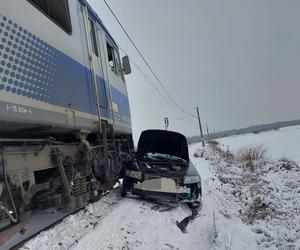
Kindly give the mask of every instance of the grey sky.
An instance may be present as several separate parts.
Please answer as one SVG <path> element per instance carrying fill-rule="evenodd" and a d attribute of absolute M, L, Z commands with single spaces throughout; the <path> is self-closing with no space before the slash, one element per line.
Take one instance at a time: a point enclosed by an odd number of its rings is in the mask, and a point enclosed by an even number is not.
<path fill-rule="evenodd" d="M 300 0 L 185 0 L 107 0 L 125 27 L 167 88 L 180 105 L 190 112 L 195 112 L 194 107 L 199 106 L 202 118 L 211 129 L 219 130 L 242 127 L 259 123 L 263 123 L 300 118 L 299 99 L 300 83 L 300 32 L 299 27 L 300 17 L 299 13 L 300 5 Z M 163 118 L 168 115 L 170 122 L 170 129 L 179 131 L 187 135 L 198 134 L 197 123 L 193 118 L 178 119 L 179 115 L 175 113 L 140 74 L 133 66 L 133 73 L 126 78 L 129 92 L 134 135 L 136 140 L 141 131 L 148 128 L 163 128 Z M 151 75 L 115 21 L 102 0 L 89 0 L 114 37 L 121 46 L 140 66 L 147 75 Z"/>

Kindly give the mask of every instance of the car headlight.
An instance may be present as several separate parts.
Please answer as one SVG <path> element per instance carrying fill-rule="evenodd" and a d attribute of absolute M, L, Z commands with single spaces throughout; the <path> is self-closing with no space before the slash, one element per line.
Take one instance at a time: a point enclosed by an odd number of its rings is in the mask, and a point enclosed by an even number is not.
<path fill-rule="evenodd" d="M 185 176 L 184 180 L 184 184 L 189 184 L 196 183 L 200 182 L 200 177 L 198 176 Z"/>
<path fill-rule="evenodd" d="M 142 179 L 142 173 L 138 171 L 130 170 L 126 170 L 126 176 L 136 179 L 140 179 L 138 180 Z"/>

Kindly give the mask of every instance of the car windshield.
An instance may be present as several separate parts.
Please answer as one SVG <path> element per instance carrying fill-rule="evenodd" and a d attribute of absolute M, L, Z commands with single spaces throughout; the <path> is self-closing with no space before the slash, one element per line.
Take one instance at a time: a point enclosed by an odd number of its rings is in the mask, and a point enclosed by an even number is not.
<path fill-rule="evenodd" d="M 147 153 L 147 158 L 156 160 L 159 159 L 166 159 L 170 160 L 179 161 L 185 162 L 187 161 L 179 157 L 170 155 L 169 154 L 155 153 Z"/>

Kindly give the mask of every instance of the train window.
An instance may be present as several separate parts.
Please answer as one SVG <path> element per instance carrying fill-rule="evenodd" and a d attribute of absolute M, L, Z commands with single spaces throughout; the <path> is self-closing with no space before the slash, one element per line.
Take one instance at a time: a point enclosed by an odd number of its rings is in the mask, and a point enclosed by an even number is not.
<path fill-rule="evenodd" d="M 124 77 L 122 67 L 120 60 L 120 58 L 119 54 L 115 49 L 115 54 L 114 52 L 115 56 L 116 63 L 118 74 L 119 75 L 120 75 L 123 80 L 125 80 Z"/>
<path fill-rule="evenodd" d="M 107 41 L 107 43 L 108 60 L 109 66 L 113 72 L 117 75 L 121 76 L 123 80 L 125 80 L 124 77 L 120 60 L 119 54 L 117 50 L 112 47 Z"/>
<path fill-rule="evenodd" d="M 66 32 L 71 35 L 72 31 L 70 16 L 69 9 L 68 0 L 27 0 L 37 8 L 44 14 L 53 21 Z"/>
<path fill-rule="evenodd" d="M 108 59 L 109 65 L 110 67 L 113 72 L 117 74 L 117 70 L 115 56 L 114 49 L 108 42 L 107 44 Z"/>
<path fill-rule="evenodd" d="M 89 18 L 90 29 L 90 33 L 92 48 L 93 51 L 96 56 L 99 57 L 97 42 L 97 39 L 95 26 L 94 22 Z"/>

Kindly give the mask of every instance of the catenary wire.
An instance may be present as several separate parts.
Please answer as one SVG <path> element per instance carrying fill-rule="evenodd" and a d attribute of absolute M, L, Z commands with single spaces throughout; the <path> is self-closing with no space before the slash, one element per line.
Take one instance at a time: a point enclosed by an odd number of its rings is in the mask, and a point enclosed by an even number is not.
<path fill-rule="evenodd" d="M 104 0 L 104 2 L 112 14 L 115 19 L 118 23 L 123 31 L 134 47 L 146 65 L 157 81 L 162 88 L 170 99 L 181 112 L 182 109 L 178 104 L 174 98 L 172 96 L 159 78 L 145 57 L 141 52 L 129 34 L 124 27 L 121 22 L 112 9 L 106 0 Z"/>
<path fill-rule="evenodd" d="M 182 115 L 178 112 L 178 110 L 174 108 L 174 107 L 168 100 L 161 92 L 158 88 L 150 79 L 147 75 L 138 65 L 132 58 L 132 57 L 129 56 L 129 58 L 131 62 L 134 66 L 140 73 L 148 82 L 155 90 L 160 96 L 172 109 L 172 110 L 180 116 Z M 123 53 L 128 55 L 128 53 L 118 44 L 119 49 L 123 52 Z"/>
<path fill-rule="evenodd" d="M 174 111 L 182 117 L 182 113 L 181 115 L 178 111 L 179 109 L 179 111 L 186 114 L 187 116 L 188 114 L 190 119 L 192 117 L 195 118 L 196 116 L 190 113 L 181 107 L 179 105 L 169 92 L 151 66 L 147 60 L 129 34 L 115 13 L 107 2 L 108 1 L 104 0 L 104 2 L 115 19 L 125 34 L 136 50 L 150 71 L 152 73 L 156 80 L 167 95 L 169 98 L 175 105 L 178 109 L 178 110 L 167 100 L 162 94 L 156 86 L 149 78 L 134 61 L 130 58 L 134 65 L 137 69 L 146 79 L 154 88 L 164 100 L 168 103 Z M 123 52 L 125 52 L 124 49 Z"/>

